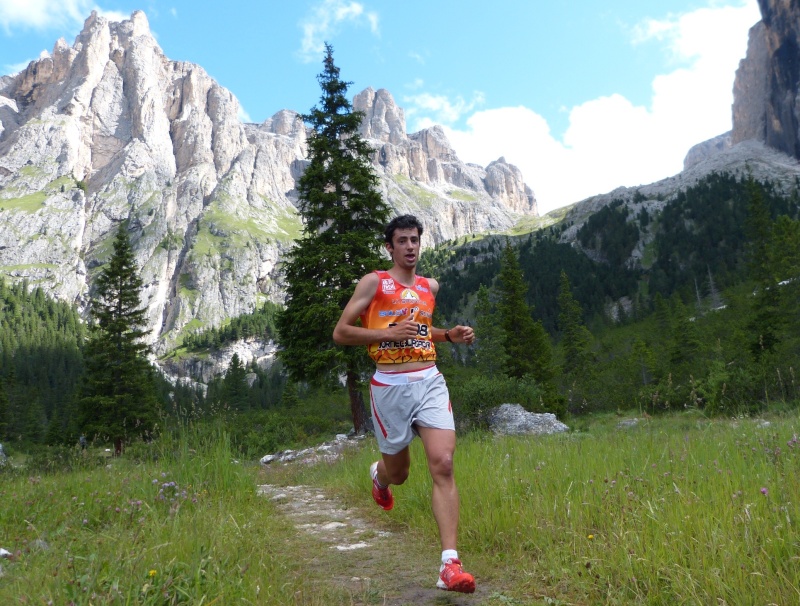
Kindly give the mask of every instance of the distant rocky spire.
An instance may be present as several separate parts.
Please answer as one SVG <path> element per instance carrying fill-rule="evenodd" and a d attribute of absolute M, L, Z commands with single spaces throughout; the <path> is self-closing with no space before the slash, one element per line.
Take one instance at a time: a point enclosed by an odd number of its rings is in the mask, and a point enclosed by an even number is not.
<path fill-rule="evenodd" d="M 758 0 L 763 20 L 751 27 L 746 58 L 741 61 L 737 71 L 734 86 L 733 121 L 732 143 L 755 139 L 796 158 L 800 158 L 800 78 L 800 71 L 797 66 L 800 62 L 800 3 L 781 0 Z"/>

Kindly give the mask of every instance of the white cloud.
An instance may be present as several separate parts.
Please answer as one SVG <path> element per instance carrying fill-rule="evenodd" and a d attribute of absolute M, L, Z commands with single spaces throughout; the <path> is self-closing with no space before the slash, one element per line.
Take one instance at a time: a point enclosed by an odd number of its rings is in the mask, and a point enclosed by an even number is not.
<path fill-rule="evenodd" d="M 248 112 L 240 105 L 239 106 L 237 116 L 240 122 L 245 123 L 253 123 L 252 119 Z"/>
<path fill-rule="evenodd" d="M 422 54 L 413 51 L 408 53 L 408 56 L 413 59 L 419 63 L 423 65 L 425 65 L 426 61 Z"/>
<path fill-rule="evenodd" d="M 3 73 L 11 75 L 16 74 L 22 71 L 27 68 L 27 67 L 33 59 L 22 61 L 21 62 L 12 64 L 7 64 L 3 65 Z"/>
<path fill-rule="evenodd" d="M 106 10 L 95 7 L 94 10 L 102 17 L 112 22 L 122 22 L 131 18 L 131 13 L 127 13 L 123 12 Z M 88 18 L 90 13 L 86 13 L 80 21 L 81 24 Z M 157 38 L 156 32 L 151 32 L 156 38 Z"/>
<path fill-rule="evenodd" d="M 528 107 L 508 107 L 475 111 L 466 121 L 466 129 L 444 128 L 462 160 L 485 165 L 501 156 L 521 169 L 527 183 L 534 189 L 541 213 L 623 186 L 646 184 L 680 172 L 685 154 L 695 144 L 731 129 L 732 88 L 738 61 L 745 56 L 748 29 L 761 18 L 756 0 L 748 0 L 735 6 L 717 6 L 701 9 L 661 21 L 649 20 L 634 30 L 632 39 L 635 44 L 650 40 L 662 43 L 676 65 L 675 70 L 654 77 L 650 106 L 637 106 L 619 94 L 590 100 L 569 109 L 569 125 L 561 139 L 554 138 L 545 119 Z M 406 113 L 417 118 L 417 126 L 455 123 L 456 119 L 474 110 L 461 99 L 451 102 L 445 98 L 418 95 L 407 99 L 417 105 Z"/>
<path fill-rule="evenodd" d="M 485 101 L 483 93 L 475 91 L 472 100 L 468 101 L 459 96 L 452 100 L 443 95 L 435 95 L 424 93 L 404 97 L 403 102 L 411 104 L 406 111 L 407 117 L 416 121 L 416 130 L 436 124 L 449 124 L 457 121 L 466 114 L 473 111 Z"/>
<path fill-rule="evenodd" d="M 311 10 L 310 15 L 300 24 L 303 34 L 299 55 L 302 61 L 307 62 L 319 60 L 324 50 L 324 43 L 337 34 L 344 24 L 354 24 L 359 26 L 365 23 L 376 37 L 379 33 L 379 18 L 377 13 L 365 11 L 364 6 L 359 2 L 344 0 L 323 0 Z"/>
<path fill-rule="evenodd" d="M 53 28 L 62 28 L 82 24 L 94 9 L 109 20 L 118 21 L 129 18 L 129 15 L 113 11 L 105 11 L 99 7 L 91 0 L 0 0 L 0 25 L 7 33 L 17 28 L 24 29 L 30 28 L 43 30 Z"/>

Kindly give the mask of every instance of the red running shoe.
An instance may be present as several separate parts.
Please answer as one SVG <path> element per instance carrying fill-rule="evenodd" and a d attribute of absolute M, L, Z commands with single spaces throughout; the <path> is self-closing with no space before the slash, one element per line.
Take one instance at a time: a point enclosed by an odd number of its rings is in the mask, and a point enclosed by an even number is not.
<path fill-rule="evenodd" d="M 448 559 L 440 568 L 439 578 L 437 582 L 437 587 L 449 591 L 454 591 L 464 593 L 473 593 L 475 590 L 475 581 L 473 576 L 463 570 L 460 559 Z"/>
<path fill-rule="evenodd" d="M 385 510 L 388 511 L 392 509 L 394 504 L 393 496 L 391 490 L 387 487 L 381 487 L 378 482 L 377 477 L 377 468 L 378 462 L 376 461 L 370 466 L 370 473 L 372 480 L 372 496 L 376 503 Z"/>

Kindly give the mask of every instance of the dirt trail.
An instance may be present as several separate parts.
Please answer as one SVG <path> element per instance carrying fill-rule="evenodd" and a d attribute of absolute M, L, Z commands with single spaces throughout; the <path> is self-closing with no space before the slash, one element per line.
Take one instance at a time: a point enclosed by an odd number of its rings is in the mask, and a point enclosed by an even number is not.
<path fill-rule="evenodd" d="M 477 591 L 470 595 L 442 591 L 436 588 L 436 563 L 438 552 L 432 555 L 430 565 L 421 570 L 417 564 L 420 560 L 419 546 L 399 532 L 392 532 L 360 517 L 357 510 L 345 507 L 342 502 L 318 488 L 310 486 L 279 486 L 267 484 L 258 487 L 260 493 L 274 502 L 281 513 L 292 519 L 296 528 L 320 543 L 321 548 L 316 555 L 314 564 L 327 570 L 348 572 L 333 577 L 331 581 L 350 595 L 350 604 L 379 604 L 389 606 L 435 605 L 442 606 L 472 606 L 498 604 L 495 591 L 477 577 Z M 365 493 L 365 504 L 372 505 L 369 493 Z"/>

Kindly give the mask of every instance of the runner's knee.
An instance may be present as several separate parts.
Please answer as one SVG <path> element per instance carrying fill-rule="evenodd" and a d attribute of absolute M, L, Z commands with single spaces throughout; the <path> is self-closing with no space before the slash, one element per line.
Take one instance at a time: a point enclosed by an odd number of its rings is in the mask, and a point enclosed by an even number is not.
<path fill-rule="evenodd" d="M 431 474 L 434 479 L 441 479 L 448 480 L 453 478 L 454 472 L 453 457 L 452 453 L 445 453 L 428 461 Z"/>
<path fill-rule="evenodd" d="M 399 485 L 404 483 L 407 479 L 409 475 L 409 468 L 404 468 L 393 470 L 387 468 L 386 473 L 388 477 L 391 484 L 395 485 Z"/>

